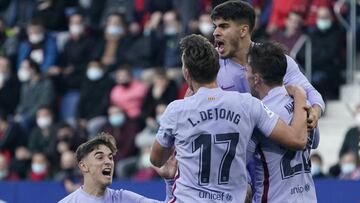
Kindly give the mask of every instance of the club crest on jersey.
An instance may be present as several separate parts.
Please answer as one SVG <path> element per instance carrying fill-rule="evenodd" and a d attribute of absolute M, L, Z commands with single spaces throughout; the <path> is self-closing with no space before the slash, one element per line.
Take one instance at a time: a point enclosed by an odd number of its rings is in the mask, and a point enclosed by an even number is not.
<path fill-rule="evenodd" d="M 213 101 L 217 99 L 214 97 L 208 97 L 209 102 L 210 101 Z"/>
<path fill-rule="evenodd" d="M 270 118 L 271 118 L 275 115 L 274 112 L 271 111 L 266 105 L 261 102 L 263 107 L 263 108 L 266 112 L 269 117 Z"/>

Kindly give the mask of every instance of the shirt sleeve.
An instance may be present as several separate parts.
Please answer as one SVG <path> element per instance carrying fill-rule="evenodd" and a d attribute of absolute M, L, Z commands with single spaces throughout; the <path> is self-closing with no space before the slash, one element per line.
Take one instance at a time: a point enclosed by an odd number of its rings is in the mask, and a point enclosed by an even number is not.
<path fill-rule="evenodd" d="M 156 135 L 156 139 L 161 146 L 168 148 L 172 147 L 174 145 L 175 135 L 174 133 L 176 129 L 176 124 L 177 118 L 175 110 L 177 109 L 175 103 L 173 102 L 169 104 L 160 120 L 160 126 L 158 131 Z"/>
<path fill-rule="evenodd" d="M 267 107 L 259 100 L 253 97 L 253 101 L 251 107 L 252 109 L 253 107 L 254 117 L 253 117 L 257 128 L 267 137 L 269 137 L 278 122 L 279 116 L 273 112 Z"/>
<path fill-rule="evenodd" d="M 286 55 L 287 61 L 287 70 L 284 79 L 284 84 L 286 85 L 291 84 L 298 85 L 303 87 L 307 94 L 307 97 L 310 102 L 311 106 L 312 105 L 318 104 L 321 108 L 324 113 L 325 108 L 325 104 L 321 95 L 311 84 L 300 70 L 297 64 L 291 57 Z"/>

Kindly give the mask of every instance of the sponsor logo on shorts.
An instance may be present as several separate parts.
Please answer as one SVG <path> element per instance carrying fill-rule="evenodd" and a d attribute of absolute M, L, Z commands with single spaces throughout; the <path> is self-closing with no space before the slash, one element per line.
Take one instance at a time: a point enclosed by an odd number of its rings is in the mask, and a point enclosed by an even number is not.
<path fill-rule="evenodd" d="M 218 201 L 222 201 L 231 202 L 233 199 L 232 195 L 228 193 L 226 193 L 219 191 L 209 191 L 199 190 L 198 193 L 199 198 L 202 199 L 213 200 Z"/>
<path fill-rule="evenodd" d="M 310 184 L 306 183 L 308 184 L 302 185 L 304 186 L 299 185 L 295 186 L 296 187 L 291 188 L 290 194 L 292 195 L 297 194 L 301 194 L 305 192 L 309 192 L 311 188 Z"/>

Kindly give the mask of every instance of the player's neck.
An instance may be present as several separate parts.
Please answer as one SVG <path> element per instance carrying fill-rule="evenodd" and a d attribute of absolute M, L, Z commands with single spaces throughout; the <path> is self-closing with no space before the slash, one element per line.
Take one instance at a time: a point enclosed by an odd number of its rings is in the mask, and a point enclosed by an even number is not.
<path fill-rule="evenodd" d="M 92 196 L 100 197 L 104 196 L 106 188 L 106 186 L 103 187 L 98 184 L 91 181 L 86 181 L 86 179 L 84 179 L 84 184 L 82 188 L 86 193 Z"/>
<path fill-rule="evenodd" d="M 241 40 L 241 42 L 239 42 L 239 48 L 237 52 L 236 52 L 234 57 L 231 58 L 233 61 L 243 66 L 245 66 L 247 63 L 247 55 L 249 51 L 250 47 L 252 43 L 251 39 L 249 38 L 247 39 Z"/>
<path fill-rule="evenodd" d="M 209 88 L 210 89 L 217 88 L 218 86 L 216 82 L 217 81 L 212 81 L 214 82 L 204 84 L 200 84 L 195 82 L 192 83 L 193 90 L 195 94 L 201 87 Z"/>
<path fill-rule="evenodd" d="M 259 94 L 259 99 L 261 100 L 266 96 L 267 96 L 270 91 L 276 87 L 278 87 L 278 85 L 270 86 L 266 85 L 262 85 L 261 89 L 260 87 L 258 92 Z"/>

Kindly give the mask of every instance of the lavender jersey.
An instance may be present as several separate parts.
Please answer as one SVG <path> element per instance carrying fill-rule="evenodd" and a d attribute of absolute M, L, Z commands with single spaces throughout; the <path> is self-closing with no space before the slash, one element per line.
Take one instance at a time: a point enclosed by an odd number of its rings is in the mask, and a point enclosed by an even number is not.
<path fill-rule="evenodd" d="M 172 202 L 184 203 L 211 202 L 244 202 L 247 188 L 246 153 L 246 148 L 254 128 L 255 127 L 259 128 L 266 137 L 270 135 L 278 120 L 278 116 L 269 110 L 257 99 L 248 94 L 241 94 L 237 92 L 224 91 L 219 88 L 210 89 L 201 87 L 196 94 L 181 100 L 177 100 L 169 104 L 160 122 L 160 127 L 158 132 L 156 138 L 160 145 L 167 148 L 175 146 L 176 153 L 176 158 L 178 161 L 178 173 L 175 180 Z"/>
<path fill-rule="evenodd" d="M 270 202 L 283 203 L 288 202 L 297 203 L 310 203 L 317 202 L 314 183 L 310 172 L 311 167 L 310 160 L 310 150 L 318 145 L 318 133 L 313 132 L 309 133 L 306 149 L 302 151 L 296 151 L 288 150 L 261 135 L 261 133 L 255 131 L 248 146 L 248 160 L 251 160 L 249 155 L 252 155 L 254 163 L 254 169 L 253 186 L 254 190 L 253 203 L 263 202 Z M 292 120 L 294 107 L 293 99 L 288 95 L 284 86 L 272 88 L 262 102 L 275 113 L 279 115 L 281 119 L 289 124 Z M 317 139 L 314 141 L 314 136 Z"/>
<path fill-rule="evenodd" d="M 227 90 L 236 91 L 244 93 L 245 92 L 249 92 L 249 88 L 245 72 L 246 72 L 246 68 L 237 63 L 230 59 L 220 59 L 219 64 L 220 62 L 220 68 L 219 72 L 217 76 L 217 83 L 223 90 Z M 325 108 L 325 104 L 321 96 L 317 90 L 312 86 L 306 78 L 301 72 L 296 62 L 290 57 L 286 55 L 287 63 L 287 69 L 286 74 L 284 78 L 284 85 L 290 84 L 299 85 L 303 87 L 307 93 L 308 99 L 311 105 L 318 104 L 322 108 L 323 112 Z"/>
<path fill-rule="evenodd" d="M 162 201 L 147 198 L 133 192 L 127 190 L 119 189 L 121 190 L 116 190 L 108 188 L 106 190 L 104 196 L 100 197 L 92 196 L 87 193 L 80 187 L 75 191 L 70 194 L 60 201 L 58 202 L 61 203 L 162 203 Z M 166 187 L 167 199 L 164 201 L 167 202 L 172 196 L 171 192 L 172 184 L 168 184 L 173 181 L 165 181 L 166 183 Z"/>

